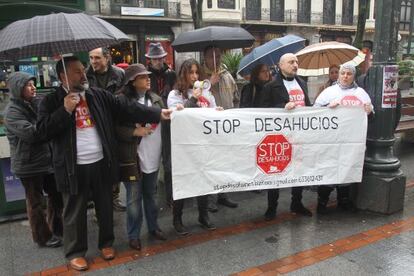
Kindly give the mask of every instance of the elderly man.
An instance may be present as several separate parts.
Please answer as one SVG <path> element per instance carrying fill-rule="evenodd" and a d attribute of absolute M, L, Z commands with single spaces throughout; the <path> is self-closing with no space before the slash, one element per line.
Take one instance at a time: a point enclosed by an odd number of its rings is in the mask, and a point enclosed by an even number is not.
<path fill-rule="evenodd" d="M 76 270 L 86 270 L 89 266 L 84 257 L 87 251 L 87 201 L 91 193 L 95 204 L 99 228 L 99 248 L 104 259 L 109 260 L 116 256 L 112 245 L 114 238 L 113 225 L 112 194 L 112 184 L 119 179 L 119 166 L 117 156 L 117 143 L 114 131 L 114 124 L 115 120 L 137 123 L 156 123 L 161 119 L 169 119 L 170 111 L 152 107 L 147 107 L 136 102 L 123 101 L 105 90 L 89 87 L 84 68 L 82 64 L 76 56 L 65 58 L 57 63 L 56 70 L 62 85 L 53 93 L 46 95 L 40 106 L 38 128 L 52 143 L 53 161 L 58 191 L 62 192 L 64 207 L 63 217 L 64 237 L 63 241 L 65 255 L 70 261 L 70 266 Z M 66 73 L 63 68 L 65 65 Z"/>
<path fill-rule="evenodd" d="M 121 88 L 123 84 L 124 80 L 124 71 L 117 67 L 110 64 L 111 55 L 108 48 L 98 48 L 89 52 L 90 67 L 88 68 L 86 73 L 89 84 L 92 87 L 97 87 L 108 91 L 113 94 Z M 121 211 L 126 211 L 126 206 L 119 200 L 120 188 L 120 183 L 116 182 L 113 186 L 113 206 L 114 210 Z"/>
<path fill-rule="evenodd" d="M 5 131 L 10 144 L 11 162 L 11 170 L 21 181 L 25 189 L 27 213 L 32 232 L 33 241 L 40 246 L 55 247 L 61 246 L 63 230 L 62 221 L 62 197 L 57 191 L 53 171 L 51 154 L 49 146 L 45 139 L 38 130 L 36 126 L 37 116 L 37 109 L 39 100 L 36 96 L 35 77 L 21 71 L 11 74 L 8 81 L 8 85 L 10 89 L 11 98 L 5 110 L 4 115 Z M 47 220 L 42 206 L 43 192 L 46 192 L 48 196 L 47 203 Z"/>
<path fill-rule="evenodd" d="M 307 106 L 311 105 L 308 95 L 307 83 L 297 76 L 298 64 L 298 59 L 293 53 L 287 53 L 280 58 L 279 67 L 279 71 L 276 75 L 274 80 L 266 84 L 263 90 L 263 107 L 275 108 L 273 107 L 284 108 L 290 110 L 296 107 Z M 308 216 L 312 216 L 312 213 L 302 205 L 302 195 L 303 187 L 292 187 L 292 200 L 290 208 L 291 211 L 300 214 Z M 268 189 L 268 208 L 265 214 L 265 220 L 271 220 L 275 218 L 279 195 L 279 189 Z"/>
<path fill-rule="evenodd" d="M 145 55 L 149 60 L 148 71 L 153 73 L 149 75 L 151 83 L 151 90 L 161 97 L 165 106 L 167 106 L 167 100 L 169 92 L 172 90 L 176 81 L 176 73 L 166 64 L 165 60 L 167 53 L 159 42 L 157 43 L 150 43 L 148 51 Z M 164 171 L 164 181 L 167 205 L 172 207 L 172 183 L 171 160 L 171 154 L 170 121 L 163 121 L 161 130 L 162 132 L 162 160 Z"/>
<path fill-rule="evenodd" d="M 211 47 L 207 47 L 204 51 L 204 64 L 203 69 L 205 74 L 204 78 L 208 78 L 212 84 L 211 91 L 215 99 L 217 106 L 223 107 L 224 109 L 237 108 L 240 100 L 238 89 L 235 81 L 232 76 L 224 67 L 221 63 L 221 51 L 219 48 Z M 217 203 L 232 208 L 236 208 L 238 204 L 230 200 L 226 193 L 220 193 L 217 198 Z M 209 212 L 218 212 L 217 205 L 210 201 L 209 204 Z"/>

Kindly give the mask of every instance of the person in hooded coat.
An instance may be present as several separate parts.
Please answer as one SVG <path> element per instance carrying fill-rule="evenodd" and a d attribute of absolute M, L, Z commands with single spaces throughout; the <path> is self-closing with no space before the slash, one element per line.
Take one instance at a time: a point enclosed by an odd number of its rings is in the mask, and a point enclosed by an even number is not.
<path fill-rule="evenodd" d="M 15 176 L 19 178 L 25 190 L 27 214 L 31 228 L 33 241 L 40 246 L 57 247 L 62 245 L 62 236 L 63 232 L 62 217 L 62 212 L 63 206 L 61 194 L 57 191 L 53 171 L 50 148 L 44 137 L 40 133 L 37 129 L 36 125 L 37 117 L 37 108 L 39 100 L 36 96 L 35 77 L 27 73 L 21 72 L 14 72 L 10 77 L 8 81 L 11 97 L 10 101 L 6 107 L 4 114 L 5 131 L 10 145 L 11 169 Z M 47 219 L 42 205 L 44 191 L 47 195 Z"/>

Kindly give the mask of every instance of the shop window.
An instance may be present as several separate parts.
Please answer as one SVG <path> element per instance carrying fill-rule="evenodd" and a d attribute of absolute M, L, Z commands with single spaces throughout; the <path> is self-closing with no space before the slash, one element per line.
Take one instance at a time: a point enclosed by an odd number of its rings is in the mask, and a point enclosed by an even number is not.
<path fill-rule="evenodd" d="M 225 9 L 235 9 L 235 0 L 218 0 L 218 8 Z"/>
<path fill-rule="evenodd" d="M 403 1 L 402 0 L 401 5 L 400 21 L 399 30 L 409 31 L 411 12 L 411 8 L 412 6 L 411 1 Z"/>

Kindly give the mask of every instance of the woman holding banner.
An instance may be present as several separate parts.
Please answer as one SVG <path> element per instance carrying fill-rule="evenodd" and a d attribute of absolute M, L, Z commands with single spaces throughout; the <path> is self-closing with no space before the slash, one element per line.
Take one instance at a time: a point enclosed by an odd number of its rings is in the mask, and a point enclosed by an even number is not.
<path fill-rule="evenodd" d="M 116 128 L 120 165 L 120 175 L 126 189 L 127 205 L 127 231 L 130 249 L 141 250 L 140 234 L 143 221 L 143 212 L 145 215 L 148 230 L 151 236 L 159 240 L 166 240 L 166 237 L 160 229 L 157 221 L 158 215 L 158 208 L 155 199 L 157 187 L 158 174 L 161 157 L 161 124 L 151 124 L 143 125 L 124 122 L 118 122 Z M 125 85 L 121 88 L 119 97 L 131 102 L 137 101 L 142 104 L 148 106 L 164 107 L 162 99 L 156 94 L 150 91 L 150 82 L 149 75 L 152 72 L 147 71 L 143 64 L 132 64 L 125 71 Z"/>
<path fill-rule="evenodd" d="M 322 91 L 320 95 L 317 98 L 314 104 L 315 107 L 327 106 L 333 108 L 339 105 L 346 106 L 362 106 L 368 115 L 373 112 L 373 106 L 370 98 L 366 91 L 357 85 L 355 81 L 356 69 L 352 64 L 344 64 L 340 66 L 338 82 Z M 344 185 L 337 185 L 337 208 L 346 211 L 351 211 L 355 209 L 349 198 L 350 188 L 350 184 Z M 335 186 L 327 185 L 318 186 L 318 200 L 317 213 L 321 214 L 325 214 L 328 212 L 327 208 L 327 204 L 329 200 L 329 196 Z"/>
<path fill-rule="evenodd" d="M 179 109 L 183 107 L 217 108 L 214 97 L 209 90 L 209 82 L 207 81 L 200 82 L 198 80 L 201 73 L 201 68 L 199 63 L 194 59 L 187 59 L 182 65 L 180 69 L 175 87 L 168 95 L 167 104 L 169 108 L 175 108 Z M 198 221 L 202 226 L 208 230 L 215 230 L 216 228 L 214 224 L 210 222 L 208 214 L 208 196 L 198 196 L 197 199 L 199 215 Z M 189 235 L 189 233 L 183 225 L 182 220 L 182 215 L 184 203 L 184 199 L 173 201 L 173 224 L 175 229 L 178 234 L 184 236 Z"/>

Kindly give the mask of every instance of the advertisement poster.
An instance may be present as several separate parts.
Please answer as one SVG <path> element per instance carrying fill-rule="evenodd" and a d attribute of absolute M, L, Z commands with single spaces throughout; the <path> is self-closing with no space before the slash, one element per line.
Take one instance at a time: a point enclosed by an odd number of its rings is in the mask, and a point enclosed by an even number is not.
<path fill-rule="evenodd" d="M 367 125 L 367 115 L 362 107 L 348 107 L 326 108 L 304 107 L 289 111 L 278 109 L 231 109 L 220 111 L 210 108 L 190 108 L 172 113 L 171 125 L 173 196 L 175 200 L 202 195 L 229 192 L 330 184 L 353 183 L 361 181 L 366 141 Z"/>
<path fill-rule="evenodd" d="M 25 192 L 24 188 L 21 183 L 20 180 L 13 175 L 10 170 L 10 158 L 5 158 L 0 160 L 1 167 L 3 178 L 5 193 L 6 202 L 11 202 L 25 199 Z"/>
<path fill-rule="evenodd" d="M 398 66 L 394 65 L 384 66 L 383 79 L 383 83 L 382 104 L 382 108 L 395 108 L 397 104 L 397 100 L 398 80 Z"/>

